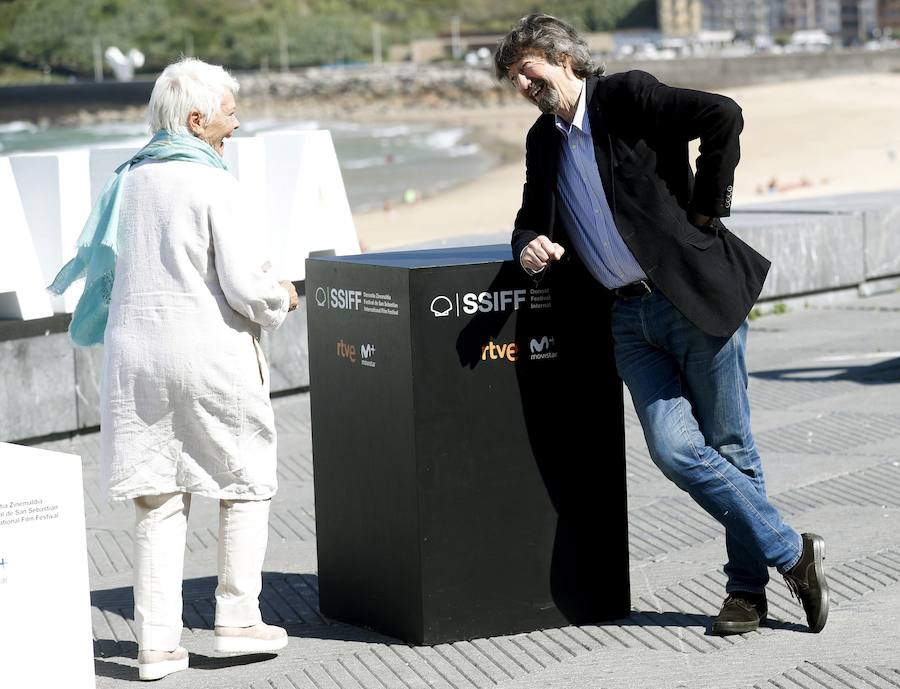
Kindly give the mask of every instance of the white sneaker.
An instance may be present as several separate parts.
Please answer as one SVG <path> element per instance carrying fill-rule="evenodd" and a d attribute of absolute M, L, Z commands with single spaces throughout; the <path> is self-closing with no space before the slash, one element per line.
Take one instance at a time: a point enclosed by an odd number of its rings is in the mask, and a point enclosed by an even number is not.
<path fill-rule="evenodd" d="M 285 647 L 288 642 L 287 630 L 276 626 L 261 623 L 248 627 L 235 627 L 215 626 L 215 651 L 223 653 L 257 653 L 275 651 Z"/>
<path fill-rule="evenodd" d="M 188 668 L 189 656 L 186 649 L 180 646 L 171 652 L 150 650 L 140 651 L 138 655 L 139 680 L 158 680 L 168 675 Z"/>

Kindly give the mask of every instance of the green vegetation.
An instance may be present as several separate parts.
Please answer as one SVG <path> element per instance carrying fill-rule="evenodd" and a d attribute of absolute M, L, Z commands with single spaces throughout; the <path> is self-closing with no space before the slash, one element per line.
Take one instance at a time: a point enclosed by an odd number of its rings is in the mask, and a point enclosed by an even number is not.
<path fill-rule="evenodd" d="M 14 64 L 6 64 L 0 63 L 0 86 L 42 83 L 62 82 L 66 80 L 61 76 L 53 74 L 46 74 L 40 70 L 33 68 L 24 68 Z"/>
<path fill-rule="evenodd" d="M 92 76 L 95 46 L 117 46 L 124 52 L 135 46 L 147 56 L 143 71 L 154 72 L 182 54 L 192 54 L 237 69 L 276 68 L 286 64 L 292 67 L 372 59 L 373 23 L 379 23 L 383 48 L 418 38 L 449 34 L 452 19 L 459 16 L 461 32 L 503 32 L 520 16 L 538 10 L 554 14 L 588 32 L 656 25 L 656 3 L 652 0 L 554 0 L 539 4 L 531 0 L 323 0 L 79 0 L 0 0 L 0 63 L 72 76 Z"/>

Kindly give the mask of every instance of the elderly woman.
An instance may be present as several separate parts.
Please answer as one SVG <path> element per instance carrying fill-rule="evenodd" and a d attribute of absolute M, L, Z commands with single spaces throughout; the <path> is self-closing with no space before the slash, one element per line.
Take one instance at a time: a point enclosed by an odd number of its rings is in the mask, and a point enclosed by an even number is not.
<path fill-rule="evenodd" d="M 187 520 L 194 494 L 219 499 L 218 586 L 216 590 L 215 648 L 226 653 L 274 651 L 287 645 L 286 631 L 263 623 L 258 607 L 270 501 L 276 491 L 276 434 L 269 394 L 268 366 L 259 345 L 260 328 L 275 329 L 298 303 L 293 284 L 276 280 L 259 251 L 265 240 L 258 222 L 246 213 L 239 185 L 221 160 L 226 140 L 240 126 L 234 109 L 238 83 L 223 68 L 187 58 L 166 68 L 156 82 L 148 105 L 152 141 L 117 171 L 98 202 L 80 240 L 79 256 L 63 269 L 52 287 L 57 292 L 85 273 L 88 281 L 69 330 L 77 344 L 105 343 L 101 391 L 102 470 L 110 497 L 135 502 L 135 601 L 140 679 L 157 679 L 188 666 L 188 652 L 179 645 L 182 629 L 181 585 Z"/>

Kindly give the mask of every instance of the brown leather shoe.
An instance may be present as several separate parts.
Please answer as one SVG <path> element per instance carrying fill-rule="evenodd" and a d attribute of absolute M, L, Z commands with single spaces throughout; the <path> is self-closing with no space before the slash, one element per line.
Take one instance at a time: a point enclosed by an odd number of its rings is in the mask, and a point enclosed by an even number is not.
<path fill-rule="evenodd" d="M 247 627 L 237 627 L 215 626 L 215 650 L 224 653 L 257 653 L 274 651 L 285 647 L 288 642 L 287 630 L 276 626 L 261 623 Z"/>
<path fill-rule="evenodd" d="M 799 561 L 794 567 L 783 575 L 788 586 L 792 593 L 801 603 L 805 611 L 810 632 L 817 633 L 823 629 L 827 621 L 829 606 L 829 590 L 824 571 L 825 543 L 822 537 L 812 533 L 802 533 L 803 552 Z"/>
<path fill-rule="evenodd" d="M 138 667 L 140 680 L 156 680 L 178 671 L 188 669 L 189 655 L 186 649 L 180 646 L 170 652 L 151 650 L 138 651 Z"/>
<path fill-rule="evenodd" d="M 729 593 L 721 608 L 719 615 L 714 619 L 712 627 L 712 634 L 722 636 L 748 633 L 756 630 L 761 622 L 766 619 L 767 611 L 767 602 L 765 593 L 736 592 Z"/>

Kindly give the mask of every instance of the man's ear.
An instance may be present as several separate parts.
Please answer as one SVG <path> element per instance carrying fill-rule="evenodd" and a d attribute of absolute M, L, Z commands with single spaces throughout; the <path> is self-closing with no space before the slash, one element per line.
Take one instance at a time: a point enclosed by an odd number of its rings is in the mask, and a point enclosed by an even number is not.
<path fill-rule="evenodd" d="M 204 119 L 203 114 L 196 110 L 192 110 L 189 115 L 188 120 L 188 128 L 190 132 L 196 135 L 202 134 L 204 130 Z"/>

